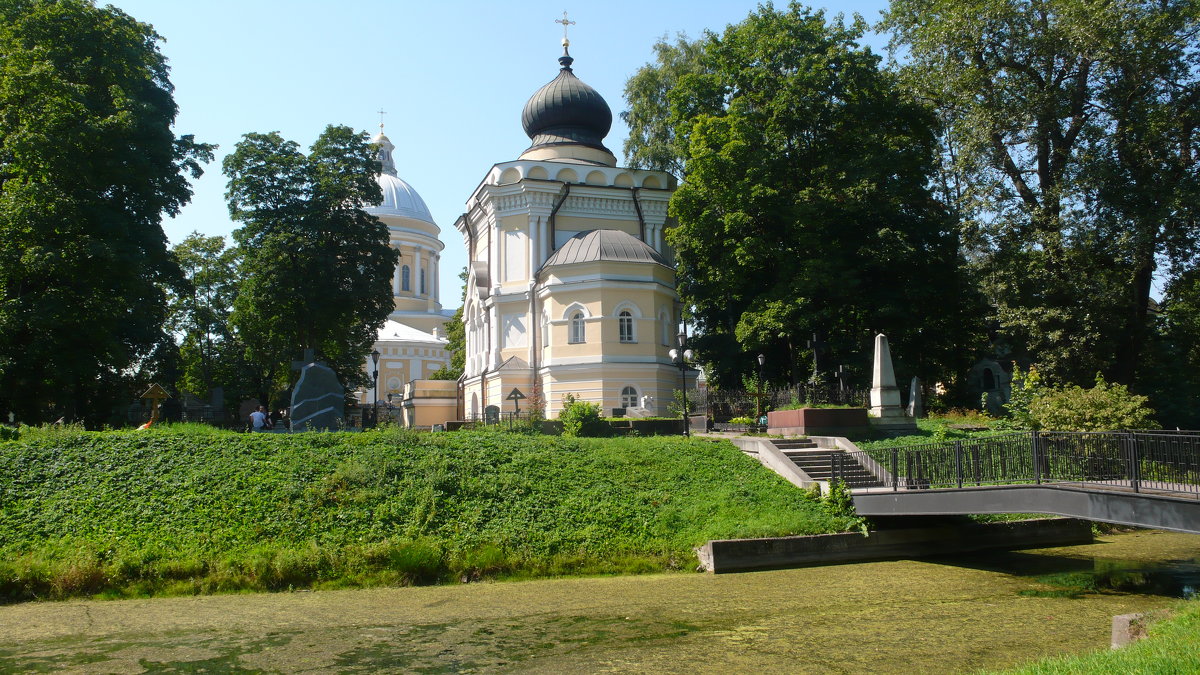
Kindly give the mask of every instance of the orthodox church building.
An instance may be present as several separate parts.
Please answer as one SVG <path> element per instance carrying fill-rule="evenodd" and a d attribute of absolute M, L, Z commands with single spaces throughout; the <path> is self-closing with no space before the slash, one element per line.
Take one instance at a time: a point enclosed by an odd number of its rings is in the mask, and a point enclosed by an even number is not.
<path fill-rule="evenodd" d="M 360 403 L 368 405 L 400 396 L 410 381 L 424 379 L 440 368 L 449 364 L 444 325 L 451 313 L 443 311 L 440 303 L 439 268 L 443 243 L 440 239 L 440 230 L 420 195 L 406 182 L 398 176 L 393 156 L 395 147 L 383 132 L 383 124 L 373 142 L 377 145 L 382 168 L 378 180 L 383 196 L 381 204 L 364 210 L 378 218 L 387 226 L 390 245 L 400 253 L 400 259 L 395 268 L 391 280 L 394 308 L 378 335 L 374 350 L 380 353 L 378 395 L 370 388 L 360 394 Z M 364 368 L 368 375 L 375 370 L 369 356 Z"/>
<path fill-rule="evenodd" d="M 650 414 L 664 414 L 681 378 L 669 355 L 680 318 L 672 254 L 664 241 L 668 201 L 676 185 L 670 173 L 619 168 L 615 156 L 603 143 L 612 123 L 612 112 L 600 94 L 575 76 L 565 37 L 558 75 L 531 96 L 520 117 L 531 144 L 517 159 L 493 165 L 466 203 L 465 213 L 455 223 L 468 251 L 469 267 L 465 305 L 466 359 L 461 385 L 463 414 L 469 419 L 481 417 L 488 405 L 513 410 L 508 396 L 515 387 L 531 400 L 520 405 L 541 404 L 550 418 L 557 415 L 565 395 L 600 404 L 605 415 L 619 408 L 646 407 Z"/>

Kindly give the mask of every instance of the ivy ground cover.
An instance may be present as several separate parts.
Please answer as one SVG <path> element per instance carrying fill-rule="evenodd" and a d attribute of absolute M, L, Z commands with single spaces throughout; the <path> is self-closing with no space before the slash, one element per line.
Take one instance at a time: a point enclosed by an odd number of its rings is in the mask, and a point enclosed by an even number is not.
<path fill-rule="evenodd" d="M 695 568 L 694 547 L 710 539 L 833 532 L 850 525 L 724 441 L 672 438 L 581 439 L 480 432 L 430 434 L 388 430 L 362 433 L 240 434 L 186 426 L 159 430 L 102 432 L 27 430 L 18 439 L 0 443 L 0 598 L 8 600 L 94 595 L 120 596 L 419 583 L 484 578 L 655 571 Z"/>

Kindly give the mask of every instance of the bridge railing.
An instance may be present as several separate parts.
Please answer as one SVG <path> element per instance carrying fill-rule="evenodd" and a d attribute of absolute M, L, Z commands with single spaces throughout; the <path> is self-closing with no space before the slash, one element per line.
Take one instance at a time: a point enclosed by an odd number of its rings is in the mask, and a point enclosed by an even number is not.
<path fill-rule="evenodd" d="M 1200 432 L 1028 432 L 921 445 L 877 449 L 847 453 L 848 458 L 862 465 L 873 464 L 884 469 L 877 478 L 890 490 L 913 489 L 959 488 L 970 486 L 1063 483 L 1114 487 L 1200 498 Z M 843 472 L 835 464 L 833 479 L 842 478 Z"/>

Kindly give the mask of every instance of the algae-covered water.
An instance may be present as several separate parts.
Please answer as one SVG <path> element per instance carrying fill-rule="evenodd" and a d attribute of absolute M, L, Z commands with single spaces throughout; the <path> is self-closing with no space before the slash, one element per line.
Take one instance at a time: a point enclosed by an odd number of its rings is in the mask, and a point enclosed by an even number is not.
<path fill-rule="evenodd" d="M 474 584 L 459 586 L 90 602 L 33 603 L 0 607 L 0 671 L 153 672 L 722 672 L 959 672 L 1006 666 L 1045 656 L 1107 647 L 1113 615 L 1159 608 L 1196 589 L 1200 536 L 1158 532 L 1103 535 L 1093 545 L 937 560 L 879 562 L 728 575 L 681 574 Z"/>

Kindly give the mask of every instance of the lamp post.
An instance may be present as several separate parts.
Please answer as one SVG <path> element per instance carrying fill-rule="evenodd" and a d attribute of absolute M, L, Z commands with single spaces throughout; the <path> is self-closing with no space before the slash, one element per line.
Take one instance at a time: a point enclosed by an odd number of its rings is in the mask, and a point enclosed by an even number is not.
<path fill-rule="evenodd" d="M 377 426 L 378 416 L 378 376 L 379 372 L 378 367 L 379 360 L 381 355 L 377 349 L 374 349 L 371 354 L 373 368 L 372 375 L 373 382 L 372 395 L 372 427 Z"/>
<path fill-rule="evenodd" d="M 694 356 L 692 350 L 686 349 L 687 337 L 685 323 L 677 335 L 678 349 L 669 350 L 669 356 L 677 365 L 681 371 L 682 391 L 682 406 L 685 436 L 690 437 L 690 421 L 688 415 L 688 404 L 686 386 L 686 374 L 687 364 Z"/>
<path fill-rule="evenodd" d="M 763 367 L 765 363 L 765 355 L 761 353 L 757 355 L 758 371 L 758 387 L 759 389 L 757 399 L 757 418 L 761 419 L 763 413 L 762 408 L 762 400 L 765 390 L 765 383 L 763 379 Z"/>

